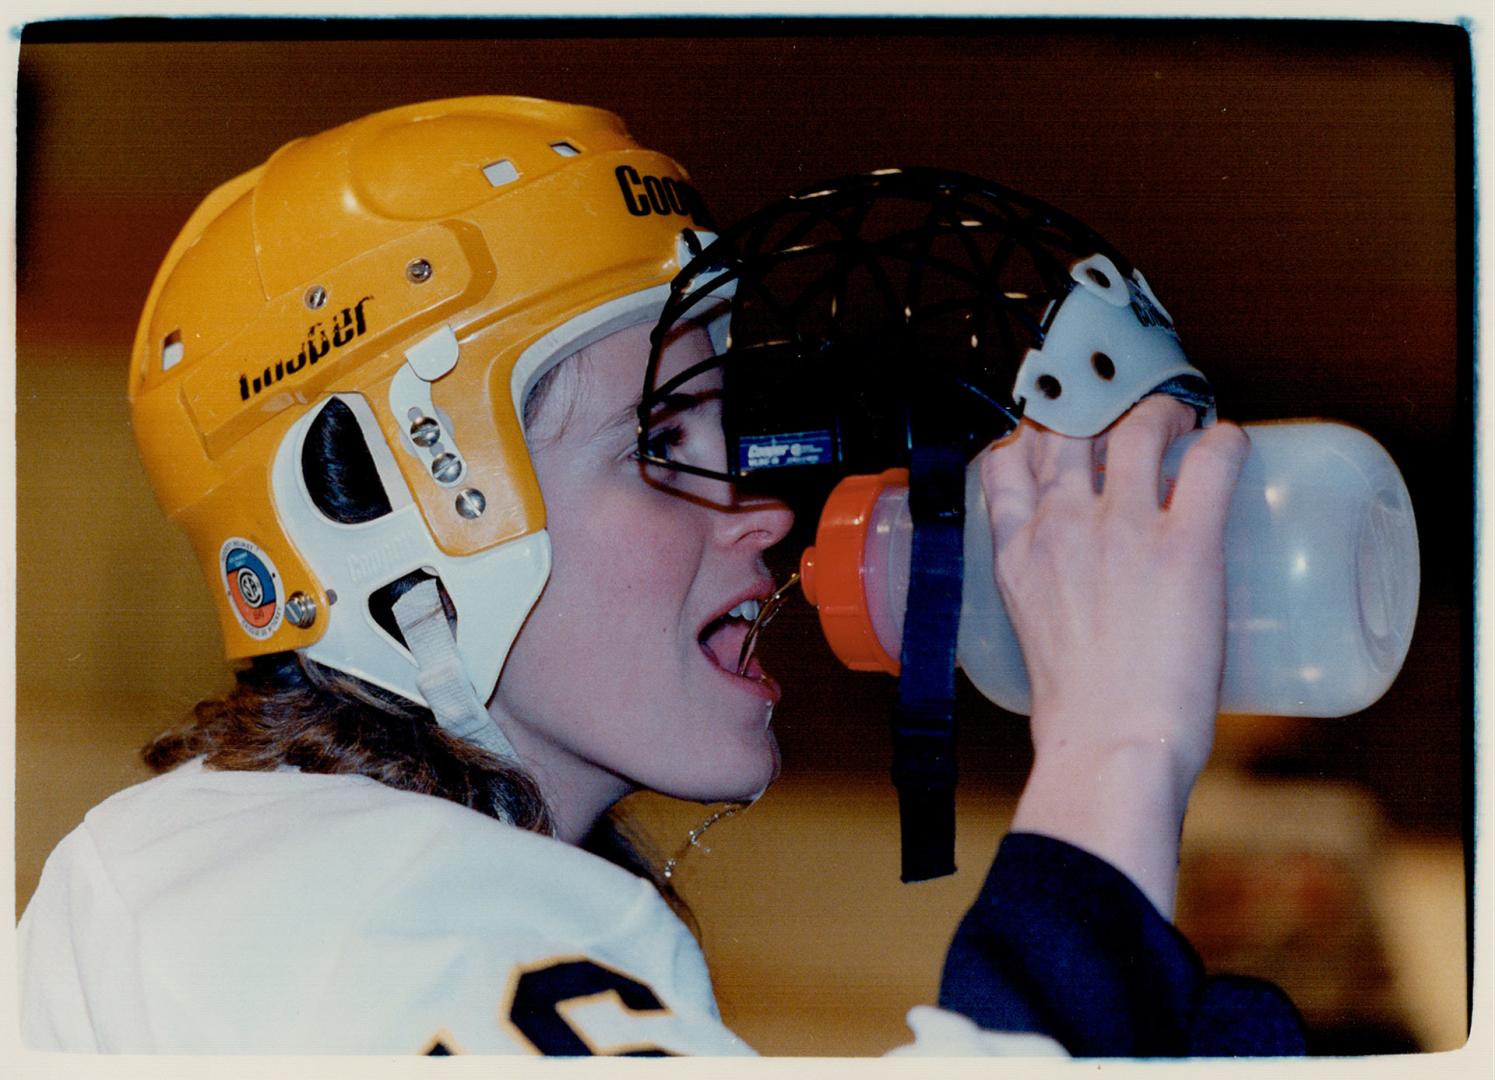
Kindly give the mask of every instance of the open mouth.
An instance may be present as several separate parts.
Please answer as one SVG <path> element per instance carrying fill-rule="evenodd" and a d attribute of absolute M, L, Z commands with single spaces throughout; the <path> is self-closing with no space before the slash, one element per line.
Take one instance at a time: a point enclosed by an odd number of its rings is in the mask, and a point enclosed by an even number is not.
<path fill-rule="evenodd" d="M 796 572 L 764 599 L 751 598 L 743 600 L 708 623 L 699 634 L 701 647 L 717 666 L 731 674 L 761 682 L 769 681 L 753 654 L 762 631 L 780 610 L 793 587 L 799 583 L 800 575 Z"/>
<path fill-rule="evenodd" d="M 716 665 L 728 673 L 749 678 L 759 679 L 764 676 L 755 658 L 744 647 L 762 612 L 763 602 L 757 599 L 747 599 L 705 624 L 698 638 L 701 648 Z"/>

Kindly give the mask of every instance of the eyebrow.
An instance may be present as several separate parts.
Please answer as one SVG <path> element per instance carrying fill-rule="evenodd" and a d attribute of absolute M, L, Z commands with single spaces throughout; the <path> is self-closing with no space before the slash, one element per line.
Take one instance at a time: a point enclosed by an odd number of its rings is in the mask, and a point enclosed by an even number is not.
<path fill-rule="evenodd" d="M 674 392 L 654 403 L 650 410 L 651 417 L 660 414 L 677 415 L 693 411 L 720 397 L 720 390 L 714 389 L 703 392 Z M 643 400 L 642 396 L 607 419 L 601 427 L 599 433 L 609 432 L 623 427 L 636 428 Z"/>

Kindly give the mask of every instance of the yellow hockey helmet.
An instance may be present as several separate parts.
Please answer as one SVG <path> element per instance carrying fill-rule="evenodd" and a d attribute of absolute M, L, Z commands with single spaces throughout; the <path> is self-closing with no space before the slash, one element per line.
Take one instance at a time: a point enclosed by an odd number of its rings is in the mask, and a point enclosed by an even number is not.
<path fill-rule="evenodd" d="M 376 618 L 371 602 L 390 583 L 421 570 L 439 579 L 455 611 L 455 652 L 479 700 L 490 695 L 510 646 L 549 574 L 550 554 L 541 497 L 524 440 L 522 403 L 538 379 L 555 363 L 616 329 L 655 319 L 677 269 L 710 237 L 697 196 L 679 165 L 634 143 L 617 117 L 601 110 L 515 97 L 472 97 L 417 104 L 372 115 L 280 148 L 265 164 L 216 189 L 198 208 L 171 247 L 150 292 L 134 343 L 129 389 L 134 428 L 149 476 L 166 515 L 185 527 L 215 598 L 230 659 L 290 649 L 415 701 L 431 703 L 413 652 Z M 316 416 L 334 400 L 343 402 L 360 428 L 389 507 L 372 521 L 337 521 L 311 496 L 302 449 Z"/>

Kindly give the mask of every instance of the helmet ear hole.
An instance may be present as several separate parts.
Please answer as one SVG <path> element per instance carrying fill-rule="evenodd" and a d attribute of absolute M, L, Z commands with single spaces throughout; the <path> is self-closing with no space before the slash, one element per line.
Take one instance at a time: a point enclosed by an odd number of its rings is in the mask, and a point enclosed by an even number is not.
<path fill-rule="evenodd" d="M 347 404 L 334 397 L 325 403 L 310 425 L 301 451 L 301 468 L 306 489 L 313 503 L 324 516 L 339 523 L 356 524 L 377 520 L 393 511 L 376 466 L 357 419 Z"/>

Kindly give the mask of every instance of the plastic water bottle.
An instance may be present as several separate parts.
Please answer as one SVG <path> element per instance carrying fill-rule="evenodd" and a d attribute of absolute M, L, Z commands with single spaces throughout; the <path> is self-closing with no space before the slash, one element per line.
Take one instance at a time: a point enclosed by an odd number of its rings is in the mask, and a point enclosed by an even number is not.
<path fill-rule="evenodd" d="M 1356 428 L 1332 422 L 1289 421 L 1245 426 L 1252 445 L 1232 500 L 1226 531 L 1226 650 L 1220 711 L 1325 718 L 1358 712 L 1381 697 L 1402 667 L 1410 642 L 1419 593 L 1418 541 L 1410 498 L 1398 468 L 1378 442 Z M 800 562 L 806 596 L 816 605 L 828 640 L 841 661 L 854 669 L 896 672 L 908 589 L 912 524 L 907 505 L 907 473 L 895 469 L 876 477 L 851 477 L 835 489 L 822 516 L 815 544 Z M 1005 709 L 1025 715 L 1031 711 L 1029 682 L 1021 653 L 992 578 L 992 536 L 975 464 L 967 470 L 964 583 L 957 653 L 959 665 L 982 694 Z M 1163 460 L 1164 479 L 1170 483 L 1194 434 L 1178 440 Z"/>

